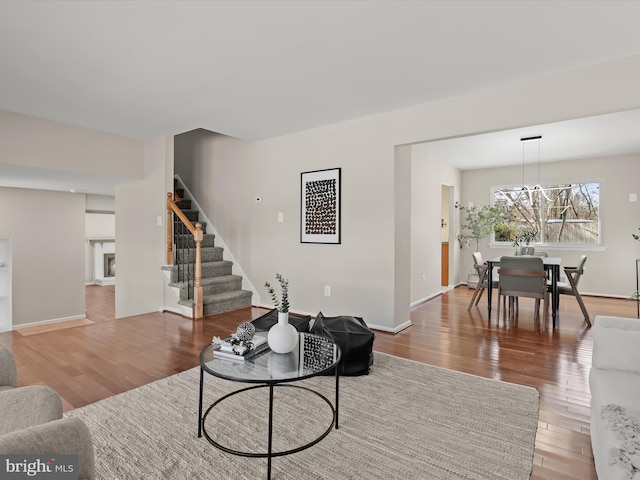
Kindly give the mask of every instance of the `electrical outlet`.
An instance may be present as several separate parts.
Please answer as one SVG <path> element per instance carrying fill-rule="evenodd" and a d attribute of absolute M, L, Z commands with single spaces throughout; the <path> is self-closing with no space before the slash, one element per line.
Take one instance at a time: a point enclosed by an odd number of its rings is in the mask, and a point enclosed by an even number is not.
<path fill-rule="evenodd" d="M 327 285 L 325 285 L 324 288 L 324 295 L 326 296 L 330 296 L 331 294 L 331 286 Z"/>
<path fill-rule="evenodd" d="M 279 212 L 277 216 L 277 219 L 278 223 L 283 223 L 284 221 L 284 214 L 283 212 Z"/>

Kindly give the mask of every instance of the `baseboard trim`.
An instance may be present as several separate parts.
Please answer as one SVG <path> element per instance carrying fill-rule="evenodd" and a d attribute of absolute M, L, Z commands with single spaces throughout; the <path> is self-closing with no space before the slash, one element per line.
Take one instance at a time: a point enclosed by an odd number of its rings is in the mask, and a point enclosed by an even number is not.
<path fill-rule="evenodd" d="M 375 330 L 391 333 L 397 333 L 411 326 L 412 322 L 409 320 L 398 326 L 393 328 L 374 324 L 368 322 L 364 319 L 367 325 L 370 329 Z M 300 315 L 308 315 L 312 317 L 312 320 L 315 320 L 317 313 L 313 313 L 296 310 L 295 312 L 290 312 Z M 272 305 L 258 304 L 254 304 L 253 307 L 258 308 L 263 308 L 269 310 L 273 310 L 274 307 Z"/>
<path fill-rule="evenodd" d="M 304 311 L 296 310 L 295 311 L 291 310 L 290 309 L 290 313 L 299 315 L 310 316 L 314 319 L 316 317 L 318 312 L 314 313 Z M 252 307 L 264 309 L 270 311 L 276 308 L 272 305 L 262 304 L 263 303 L 258 303 L 256 304 L 252 304 Z"/>
<path fill-rule="evenodd" d="M 384 326 L 367 323 L 367 324 L 371 330 L 375 330 L 390 333 L 396 334 L 405 329 L 413 325 L 411 321 L 407 319 L 407 321 L 403 323 L 398 326 L 392 328 Z"/>
<path fill-rule="evenodd" d="M 75 316 L 63 317 L 59 318 L 40 321 L 27 323 L 23 324 L 13 324 L 11 330 L 16 330 L 36 326 L 57 323 L 73 320 L 83 319 L 86 318 L 86 315 L 73 315 Z"/>
<path fill-rule="evenodd" d="M 413 308 L 426 302 L 434 298 L 443 294 L 445 292 L 441 291 L 436 293 L 418 300 L 410 304 L 410 308 Z"/>
<path fill-rule="evenodd" d="M 173 307 L 164 305 L 165 306 L 159 309 L 159 311 L 164 312 L 173 313 L 171 314 L 176 314 L 187 319 L 193 319 L 193 313 L 191 308 L 184 306 Z"/>

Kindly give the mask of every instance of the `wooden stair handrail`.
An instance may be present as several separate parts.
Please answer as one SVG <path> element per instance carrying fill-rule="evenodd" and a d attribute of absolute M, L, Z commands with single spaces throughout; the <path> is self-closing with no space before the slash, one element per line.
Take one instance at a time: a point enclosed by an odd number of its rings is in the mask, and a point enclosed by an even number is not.
<path fill-rule="evenodd" d="M 173 200 L 172 193 L 168 192 L 167 195 L 167 265 L 173 265 L 173 234 L 172 230 L 173 226 L 172 213 L 176 215 L 187 228 L 193 236 L 196 245 L 194 291 L 194 306 L 193 313 L 194 319 L 198 319 L 203 318 L 203 298 L 202 275 L 202 268 L 201 245 L 204 234 L 202 230 L 202 224 L 196 223 L 195 227 Z"/>

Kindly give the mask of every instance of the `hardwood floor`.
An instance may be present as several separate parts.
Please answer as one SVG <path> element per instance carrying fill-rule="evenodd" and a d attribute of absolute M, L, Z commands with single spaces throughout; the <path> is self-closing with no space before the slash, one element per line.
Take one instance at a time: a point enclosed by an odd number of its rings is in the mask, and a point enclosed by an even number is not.
<path fill-rule="evenodd" d="M 115 320 L 115 285 L 104 286 L 92 285 L 85 286 L 86 317 L 95 322 L 100 322 Z"/>
<path fill-rule="evenodd" d="M 485 295 L 479 305 L 467 313 L 467 306 L 472 294 L 470 289 L 461 286 L 411 310 L 412 326 L 395 335 L 377 331 L 374 350 L 455 370 L 533 387 L 540 391 L 540 411 L 532 480 L 596 479 L 589 437 L 589 393 L 588 380 L 592 348 L 591 331 L 586 327 L 575 299 L 562 296 L 559 329 L 542 331 L 533 323 L 533 301 L 520 300 L 519 319 L 495 326 L 495 304 L 492 322 L 488 321 Z M 249 308 L 211 316 L 198 323 L 170 313 L 153 313 L 115 320 L 113 306 L 114 287 L 87 287 L 87 314 L 90 324 L 23 336 L 17 331 L 0 333 L 0 345 L 12 349 L 17 360 L 19 384 L 48 384 L 60 393 L 65 411 L 82 406 L 198 365 L 198 354 L 214 335 L 226 335 L 234 331 L 238 324 L 263 315 L 265 309 Z M 592 319 L 599 314 L 636 317 L 636 303 L 623 300 L 586 297 L 585 302 Z"/>

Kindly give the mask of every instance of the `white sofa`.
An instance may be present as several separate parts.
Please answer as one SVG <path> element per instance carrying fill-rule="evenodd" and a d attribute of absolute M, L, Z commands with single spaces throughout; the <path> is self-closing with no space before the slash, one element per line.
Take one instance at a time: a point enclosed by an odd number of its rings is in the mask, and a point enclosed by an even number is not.
<path fill-rule="evenodd" d="M 590 413 L 591 417 L 590 431 L 596 470 L 599 480 L 640 480 L 640 319 L 605 316 L 596 316 L 592 330 L 593 344 L 592 365 L 589 378 L 591 397 Z"/>

